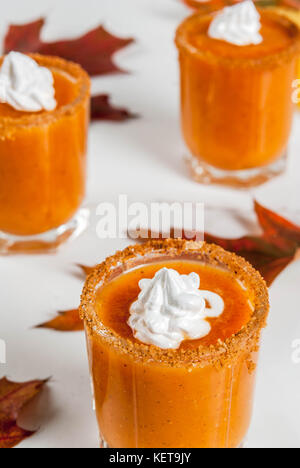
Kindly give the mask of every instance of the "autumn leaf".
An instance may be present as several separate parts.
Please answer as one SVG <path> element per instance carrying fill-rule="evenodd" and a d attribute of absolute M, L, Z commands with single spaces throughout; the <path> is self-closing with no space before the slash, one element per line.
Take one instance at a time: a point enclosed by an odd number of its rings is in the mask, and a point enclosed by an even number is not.
<path fill-rule="evenodd" d="M 237 239 L 228 239 L 220 238 L 206 233 L 205 238 L 205 242 L 216 244 L 231 252 L 243 257 L 259 271 L 269 286 L 271 286 L 274 281 L 287 266 L 294 261 L 294 254 L 287 256 L 285 252 L 277 248 L 260 237 L 245 237 Z"/>
<path fill-rule="evenodd" d="M 285 257 L 274 260 L 261 266 L 257 266 L 258 272 L 259 270 L 261 274 L 265 280 L 268 286 L 271 286 L 278 276 L 292 263 L 296 260 L 296 256 L 292 256 L 290 257 Z"/>
<path fill-rule="evenodd" d="M 130 113 L 126 108 L 121 108 L 113 107 L 110 102 L 110 97 L 107 95 L 99 95 L 97 96 L 93 96 L 91 102 L 91 116 L 92 120 L 108 120 L 121 122 L 130 119 L 136 118 L 137 116 Z"/>
<path fill-rule="evenodd" d="M 29 24 L 19 25 L 10 25 L 8 31 L 4 39 L 4 53 L 6 54 L 12 51 L 18 51 L 23 53 L 38 52 L 41 44 L 40 37 L 41 31 L 44 25 L 45 21 L 44 19 L 40 19 Z"/>
<path fill-rule="evenodd" d="M 36 328 L 40 328 L 51 329 L 56 331 L 67 332 L 75 332 L 84 330 L 84 326 L 83 322 L 80 317 L 78 309 L 73 309 L 66 311 L 62 312 L 58 312 L 58 315 L 49 321 L 36 326 Z"/>
<path fill-rule="evenodd" d="M 41 38 L 42 30 L 45 24 L 45 19 L 43 18 L 25 25 L 11 25 L 9 28 L 4 40 L 4 52 L 17 51 L 24 53 L 37 53 L 58 56 L 75 62 L 79 64 L 92 76 L 114 73 L 123 71 L 113 62 L 113 57 L 116 52 L 132 43 L 134 40 L 130 38 L 125 39 L 119 38 L 109 33 L 103 26 L 99 26 L 86 34 L 76 39 L 58 41 L 56 42 L 43 42 Z"/>
<path fill-rule="evenodd" d="M 264 233 L 264 237 L 272 244 L 278 246 L 281 250 L 294 251 L 300 244 L 300 227 L 280 216 L 272 211 L 267 209 L 255 201 L 255 209 L 260 225 L 262 228 Z"/>
<path fill-rule="evenodd" d="M 0 448 L 12 448 L 22 441 L 35 433 L 35 431 L 29 431 L 19 427 L 17 421 L 21 411 L 27 403 L 29 403 L 42 389 L 48 380 L 37 380 L 21 383 L 17 383 L 7 380 L 5 377 L 0 380 Z"/>

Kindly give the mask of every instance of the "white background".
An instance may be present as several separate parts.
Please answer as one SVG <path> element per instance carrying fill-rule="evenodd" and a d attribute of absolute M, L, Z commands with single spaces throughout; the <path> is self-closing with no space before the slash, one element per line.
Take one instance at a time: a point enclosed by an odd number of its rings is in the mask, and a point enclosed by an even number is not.
<path fill-rule="evenodd" d="M 0 28 L 2 36 L 10 22 L 19 23 L 33 20 L 42 15 L 47 16 L 48 22 L 43 34 L 45 40 L 54 40 L 68 36 L 75 37 L 102 22 L 113 33 L 126 37 L 136 37 L 136 44 L 119 53 L 116 61 L 131 74 L 94 79 L 94 92 L 109 92 L 116 104 L 126 106 L 140 115 L 141 119 L 123 123 L 106 123 L 92 124 L 90 131 L 88 204 L 93 208 L 101 201 L 115 201 L 119 193 L 127 194 L 132 201 L 168 201 L 179 200 L 205 202 L 207 209 L 207 229 L 222 235 L 238 236 L 253 229 L 252 200 L 254 196 L 267 205 L 280 210 L 291 217 L 299 220 L 300 146 L 300 116 L 296 117 L 291 143 L 289 171 L 286 175 L 252 192 L 238 192 L 227 189 L 200 186 L 189 179 L 182 162 L 184 150 L 179 127 L 179 87 L 177 55 L 173 42 L 176 25 L 190 12 L 177 0 L 8 0 L 1 5 Z M 34 405 L 25 411 L 21 422 L 29 428 L 40 428 L 36 435 L 22 443 L 19 447 L 97 447 L 97 427 L 92 409 L 85 346 L 83 333 L 62 334 L 49 331 L 32 329 L 35 325 L 52 317 L 56 311 L 78 306 L 83 280 L 74 264 L 80 262 L 93 265 L 128 244 L 127 240 L 97 240 L 94 224 L 81 238 L 63 247 L 57 255 L 28 257 L 18 256 L 0 259 L 0 337 L 7 342 L 7 365 L 0 365 L 0 374 L 19 381 L 53 376 L 47 389 Z M 299 285 L 300 265 L 299 261 L 283 273 L 271 289 L 271 312 L 262 350 L 254 416 L 248 439 L 248 447 L 300 447 L 300 365 L 292 362 L 292 343 L 300 337 L 300 294 Z M 240 211 L 247 222 L 243 224 L 233 221 L 233 216 L 221 216 L 228 207 Z M 28 417 L 34 407 L 35 418 Z M 222 210 L 217 212 L 212 207 Z"/>

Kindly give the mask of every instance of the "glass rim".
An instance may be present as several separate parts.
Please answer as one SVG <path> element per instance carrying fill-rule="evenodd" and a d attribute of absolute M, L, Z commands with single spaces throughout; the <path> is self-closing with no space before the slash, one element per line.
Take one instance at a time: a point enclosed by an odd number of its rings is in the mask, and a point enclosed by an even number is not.
<path fill-rule="evenodd" d="M 25 54 L 34 59 L 39 65 L 53 69 L 57 69 L 71 76 L 77 80 L 78 84 L 78 93 L 74 100 L 49 112 L 45 111 L 40 113 L 28 113 L 28 115 L 23 115 L 19 117 L 0 117 L 0 126 L 1 130 L 11 132 L 14 128 L 38 126 L 48 125 L 60 118 L 66 115 L 70 115 L 76 112 L 77 109 L 82 103 L 84 101 L 90 97 L 90 89 L 91 85 L 90 78 L 86 71 L 78 64 L 55 56 L 43 55 L 35 53 L 33 54 Z M 0 61 L 2 63 L 4 56 L 1 56 Z"/>
<path fill-rule="evenodd" d="M 300 29 L 297 24 L 282 14 L 270 9 L 264 8 L 258 8 L 259 12 L 264 16 L 279 23 L 291 31 L 294 39 L 290 45 L 282 51 L 273 53 L 263 57 L 254 58 L 234 58 L 222 57 L 210 51 L 204 51 L 190 44 L 186 37 L 185 31 L 187 26 L 199 20 L 204 21 L 215 16 L 219 10 L 205 14 L 197 12 L 186 18 L 179 26 L 176 31 L 175 43 L 179 51 L 183 50 L 192 55 L 203 58 L 204 57 L 209 61 L 215 62 L 232 67 L 238 66 L 243 67 L 274 67 L 281 63 L 288 61 L 297 56 L 300 52 Z"/>
<path fill-rule="evenodd" d="M 138 244 L 127 248 L 108 258 L 94 269 L 87 279 L 81 296 L 80 315 L 85 324 L 86 331 L 103 340 L 109 346 L 116 348 L 120 352 L 131 355 L 134 360 L 177 366 L 203 367 L 210 364 L 218 366 L 223 366 L 232 362 L 236 356 L 242 352 L 250 354 L 258 349 L 261 330 L 265 327 L 269 308 L 269 298 L 267 285 L 261 275 L 246 260 L 215 245 L 202 242 L 188 241 L 180 239 L 166 239 L 164 240 L 151 240 L 144 244 Z M 194 261 L 206 262 L 210 265 L 227 269 L 250 290 L 253 292 L 253 302 L 254 310 L 249 322 L 242 327 L 240 331 L 224 341 L 219 340 L 217 344 L 208 346 L 200 345 L 192 349 L 162 349 L 155 346 L 133 341 L 122 337 L 113 330 L 103 324 L 96 311 L 96 296 L 99 289 L 117 276 L 136 267 L 136 260 L 141 266 L 147 263 L 153 263 L 164 258 L 173 259 L 183 258 L 187 260 L 192 256 Z"/>

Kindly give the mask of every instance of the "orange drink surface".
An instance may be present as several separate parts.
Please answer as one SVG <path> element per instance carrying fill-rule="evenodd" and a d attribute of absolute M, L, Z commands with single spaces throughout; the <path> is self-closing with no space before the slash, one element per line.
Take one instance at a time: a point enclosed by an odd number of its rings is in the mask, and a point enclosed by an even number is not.
<path fill-rule="evenodd" d="M 98 422 L 103 443 L 112 448 L 237 448 L 242 444 L 248 430 L 251 417 L 259 336 L 267 313 L 267 303 L 260 327 L 253 336 L 247 336 L 246 329 L 253 319 L 257 301 L 254 290 L 248 288 L 227 268 L 217 266 L 215 262 L 200 261 L 192 258 L 169 259 L 137 266 L 115 277 L 97 289 L 93 298 L 93 318 L 91 323 L 86 313 L 83 293 L 83 304 L 81 310 L 85 319 L 89 355 Z M 218 318 L 209 319 L 212 331 L 200 340 L 184 340 L 178 349 L 163 350 L 152 345 L 143 344 L 133 336 L 133 332 L 127 323 L 130 313 L 130 307 L 140 293 L 139 280 L 152 277 L 163 267 L 172 268 L 182 274 L 197 273 L 201 280 L 200 289 L 207 289 L 221 296 L 225 304 L 224 313 Z M 255 274 L 264 296 L 267 289 L 259 275 Z M 92 293 L 88 284 L 85 292 Z M 97 320 L 101 325 L 97 333 Z M 224 250 L 215 248 L 217 253 Z M 238 343 L 244 333 L 244 338 Z M 203 249 L 209 251 L 205 245 Z"/>
<path fill-rule="evenodd" d="M 187 275 L 193 272 L 197 273 L 201 279 L 201 289 L 205 290 L 209 290 L 218 294 L 225 300 L 225 309 L 221 317 L 208 319 L 212 326 L 210 334 L 204 338 L 197 340 L 189 340 L 185 341 L 181 344 L 182 349 L 195 348 L 201 345 L 207 345 L 216 344 L 219 339 L 225 340 L 239 331 L 249 320 L 253 311 L 250 306 L 247 291 L 243 290 L 241 286 L 237 281 L 233 281 L 231 276 L 228 272 L 201 264 L 196 262 L 183 262 L 169 261 L 164 263 L 157 263 L 140 267 L 120 276 L 98 291 L 97 304 L 97 309 L 100 319 L 104 325 L 112 329 L 122 337 L 136 342 L 131 329 L 127 323 L 129 316 L 129 310 L 131 305 L 136 299 L 140 291 L 139 281 L 144 278 L 153 278 L 157 271 L 164 267 L 171 268 L 175 270 L 182 275 Z"/>
<path fill-rule="evenodd" d="M 286 18 L 264 9 L 260 10 L 262 43 L 257 45 L 239 46 L 209 37 L 208 30 L 214 15 L 205 15 L 197 14 L 184 21 L 177 31 L 176 42 L 179 51 L 181 74 L 182 127 L 186 143 L 193 157 L 219 170 L 228 171 L 241 171 L 268 166 L 280 159 L 286 152 L 290 133 L 294 106 L 291 98 L 293 81 L 296 76 L 296 62 L 299 54 L 300 36 L 297 26 Z"/>
<path fill-rule="evenodd" d="M 33 55 L 38 64 L 50 69 L 54 77 L 55 97 L 58 105 L 54 111 L 43 111 L 35 113 L 18 111 L 7 104 L 0 104 L 0 230 L 6 233 L 22 236 L 36 235 L 57 228 L 71 219 L 81 204 L 85 194 L 86 172 L 86 150 L 89 115 L 90 84 L 88 76 L 78 65 L 53 57 Z"/>

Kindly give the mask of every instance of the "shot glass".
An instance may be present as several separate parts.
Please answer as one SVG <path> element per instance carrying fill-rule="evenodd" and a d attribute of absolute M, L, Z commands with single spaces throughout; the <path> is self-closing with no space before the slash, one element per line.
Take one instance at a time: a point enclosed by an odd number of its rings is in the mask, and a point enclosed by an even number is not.
<path fill-rule="evenodd" d="M 178 48 L 181 74 L 181 117 L 183 134 L 187 147 L 186 160 L 193 177 L 200 183 L 217 183 L 246 188 L 260 184 L 281 173 L 286 169 L 289 139 L 295 106 L 292 97 L 294 91 L 293 84 L 296 77 L 296 66 L 300 51 L 300 32 L 296 24 L 285 17 L 267 9 L 260 9 L 263 41 L 261 44 L 241 47 L 208 37 L 208 29 L 215 13 L 205 15 L 198 13 L 187 19 L 179 26 L 176 36 L 176 43 Z"/>
<path fill-rule="evenodd" d="M 97 419 L 99 426 L 101 447 L 120 448 L 238 448 L 242 446 L 250 424 L 261 330 L 265 326 L 269 308 L 267 287 L 260 274 L 243 259 L 218 247 L 202 243 L 178 240 L 152 241 L 144 245 L 131 247 L 109 258 L 95 269 L 85 284 L 80 309 L 85 325 L 88 352 Z M 121 309 L 126 311 L 131 301 L 130 296 L 137 286 L 129 282 L 120 288 L 114 306 L 106 299 L 105 288 L 113 281 L 127 281 L 126 276 L 140 268 L 145 269 L 156 264 L 165 264 L 171 261 L 195 263 L 214 268 L 232 275 L 232 280 L 243 287 L 251 304 L 252 313 L 249 320 L 226 340 L 220 338 L 212 345 L 189 342 L 177 349 L 163 349 L 142 343 L 132 337 L 126 323 L 126 314 L 118 313 Z M 104 319 L 102 307 L 104 303 L 110 319 Z M 234 305 L 235 297 L 226 297 Z"/>
<path fill-rule="evenodd" d="M 90 80 L 87 74 L 79 65 L 54 57 L 31 55 L 39 65 L 49 68 L 53 74 L 57 108 L 50 112 L 44 111 L 36 113 L 19 112 L 5 104 L 0 104 L 0 253 L 43 251 L 53 250 L 65 240 L 77 234 L 83 229 L 86 222 L 86 216 L 80 209 L 85 196 L 87 139 L 90 107 Z"/>

